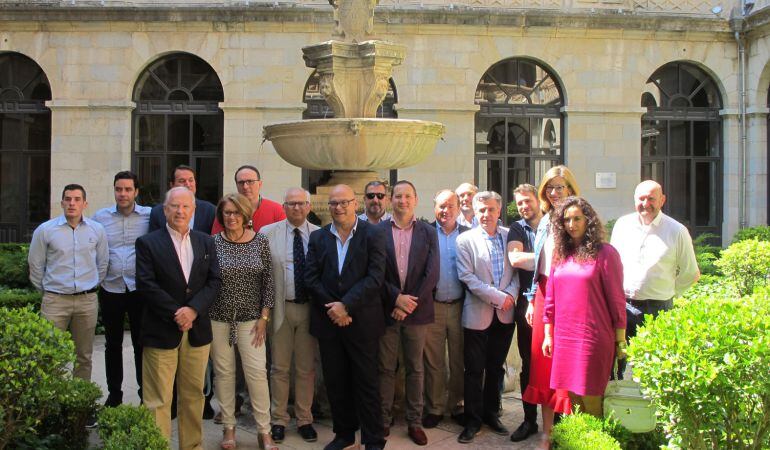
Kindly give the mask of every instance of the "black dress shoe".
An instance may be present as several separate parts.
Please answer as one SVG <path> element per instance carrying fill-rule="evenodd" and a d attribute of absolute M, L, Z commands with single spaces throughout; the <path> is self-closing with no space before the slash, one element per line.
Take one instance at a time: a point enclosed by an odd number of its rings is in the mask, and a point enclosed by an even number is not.
<path fill-rule="evenodd" d="M 427 414 L 422 420 L 422 424 L 424 428 L 429 429 L 434 428 L 440 423 L 443 418 L 443 415 L 433 414 Z"/>
<path fill-rule="evenodd" d="M 119 396 L 110 394 L 106 400 L 104 404 L 104 408 L 116 407 L 122 404 L 122 396 Z"/>
<path fill-rule="evenodd" d="M 458 413 L 456 414 L 452 414 L 451 417 L 453 421 L 459 425 L 464 427 L 465 425 L 465 414 L 463 413 Z"/>
<path fill-rule="evenodd" d="M 352 446 L 355 442 L 355 436 L 345 436 L 335 435 L 335 438 L 328 444 L 324 448 L 324 450 L 343 450 L 347 447 Z"/>
<path fill-rule="evenodd" d="M 537 423 L 533 422 L 523 421 L 520 425 L 510 436 L 510 440 L 514 442 L 518 442 L 522 441 L 526 439 L 530 436 L 536 434 L 538 431 L 538 427 Z"/>
<path fill-rule="evenodd" d="M 507 435 L 509 432 L 507 428 L 503 425 L 498 417 L 489 417 L 484 420 L 484 422 L 495 434 L 502 435 Z"/>
<path fill-rule="evenodd" d="M 459 443 L 472 443 L 476 435 L 480 433 L 480 428 L 475 426 L 470 426 L 464 428 L 462 432 L 457 439 Z"/>
<path fill-rule="evenodd" d="M 281 425 L 272 425 L 271 430 L 271 436 L 274 442 L 277 443 L 282 443 L 285 438 L 285 426 Z"/>
<path fill-rule="evenodd" d="M 298 427 L 298 432 L 304 441 L 309 442 L 316 442 L 318 437 L 316 431 L 311 424 L 307 424 Z M 283 437 L 283 430 L 282 435 Z M 275 441 L 275 436 L 274 439 Z"/>

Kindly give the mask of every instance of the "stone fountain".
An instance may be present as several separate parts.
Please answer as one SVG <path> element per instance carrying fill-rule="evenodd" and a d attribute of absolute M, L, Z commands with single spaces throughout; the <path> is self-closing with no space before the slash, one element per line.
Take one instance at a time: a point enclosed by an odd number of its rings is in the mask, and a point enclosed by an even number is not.
<path fill-rule="evenodd" d="M 304 120 L 264 126 L 264 138 L 271 141 L 277 153 L 290 164 L 307 169 L 334 171 L 327 185 L 318 187 L 315 211 L 328 222 L 327 208 L 321 208 L 330 187 L 340 183 L 351 185 L 358 195 L 366 183 L 377 178 L 377 170 L 405 168 L 421 163 L 433 150 L 446 129 L 443 124 L 418 120 L 375 118 L 376 112 L 387 93 L 393 67 L 401 64 L 406 52 L 405 46 L 373 39 L 373 15 L 377 0 L 328 0 L 334 8 L 334 26 L 332 40 L 302 48 L 306 66 L 316 69 L 320 79 L 320 92 L 334 112 L 336 118 Z"/>

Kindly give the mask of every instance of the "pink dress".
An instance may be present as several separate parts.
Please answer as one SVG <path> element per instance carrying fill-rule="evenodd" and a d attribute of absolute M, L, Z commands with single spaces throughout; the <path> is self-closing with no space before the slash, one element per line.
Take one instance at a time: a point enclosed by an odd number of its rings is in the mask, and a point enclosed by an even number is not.
<path fill-rule="evenodd" d="M 543 322 L 553 324 L 554 340 L 550 386 L 554 389 L 565 389 L 578 395 L 603 396 L 612 369 L 615 347 L 615 329 L 626 328 L 625 298 L 623 288 L 623 267 L 618 253 L 610 244 L 603 244 L 594 261 L 577 262 L 571 257 L 552 267 L 547 286 Z"/>

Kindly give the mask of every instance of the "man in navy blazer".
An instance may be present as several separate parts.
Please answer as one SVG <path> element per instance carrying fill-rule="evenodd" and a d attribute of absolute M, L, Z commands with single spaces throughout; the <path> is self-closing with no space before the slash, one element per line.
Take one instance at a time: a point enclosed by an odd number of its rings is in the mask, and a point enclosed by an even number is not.
<path fill-rule="evenodd" d="M 143 404 L 154 414 L 156 423 L 167 438 L 171 436 L 171 408 L 173 385 L 176 376 L 179 399 L 179 447 L 185 449 L 200 448 L 202 439 L 203 386 L 212 334 L 208 310 L 218 294 L 221 282 L 214 242 L 208 234 L 190 230 L 189 222 L 195 210 L 193 192 L 183 187 L 175 187 L 167 192 L 164 204 L 167 221 L 165 227 L 138 238 L 136 242 L 136 274 L 137 290 L 146 305 L 141 336 L 143 347 Z"/>
<path fill-rule="evenodd" d="M 215 218 L 216 210 L 214 205 L 207 201 L 195 198 L 195 213 L 190 225 L 193 230 L 205 233 L 210 235 Z M 195 196 L 196 192 L 196 174 L 192 167 L 185 165 L 178 165 L 172 172 L 169 178 L 169 188 L 181 186 L 188 188 Z M 150 217 L 149 232 L 151 232 L 165 227 L 166 221 L 163 205 L 161 204 L 152 208 Z"/>
<path fill-rule="evenodd" d="M 360 423 L 362 444 L 368 449 L 382 449 L 385 445 L 382 420 L 377 367 L 378 341 L 384 330 L 384 314 L 379 291 L 383 280 L 385 260 L 384 237 L 376 227 L 357 219 L 355 212 L 357 204 L 353 189 L 346 185 L 338 185 L 331 190 L 328 201 L 332 223 L 310 234 L 305 272 L 306 287 L 313 293 L 310 317 L 310 333 L 318 339 L 325 383 L 332 413 L 334 440 L 324 447 L 325 450 L 341 450 L 355 443 L 355 433 Z"/>
<path fill-rule="evenodd" d="M 395 184 L 391 192 L 392 218 L 376 225 L 382 230 L 386 245 L 386 266 L 382 297 L 388 322 L 384 335 L 380 340 L 379 371 L 384 427 L 388 436 L 391 422 L 399 348 L 402 343 L 406 374 L 406 390 L 408 435 L 416 445 L 427 445 L 427 437 L 422 428 L 421 420 L 423 406 L 424 382 L 423 358 L 428 326 L 434 319 L 434 291 L 439 278 L 440 259 L 436 231 L 427 223 L 416 220 L 414 211 L 418 201 L 416 189 L 410 181 L 402 180 Z"/>

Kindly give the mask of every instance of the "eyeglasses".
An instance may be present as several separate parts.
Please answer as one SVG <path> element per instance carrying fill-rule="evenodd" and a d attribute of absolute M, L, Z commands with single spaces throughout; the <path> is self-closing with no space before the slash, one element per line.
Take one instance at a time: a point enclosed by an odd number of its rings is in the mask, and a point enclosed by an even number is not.
<path fill-rule="evenodd" d="M 223 210 L 222 212 L 223 216 L 227 217 L 231 217 L 240 215 L 240 212 L 238 211 L 231 211 Z"/>
<path fill-rule="evenodd" d="M 306 206 L 306 205 L 310 203 L 306 201 L 295 201 L 291 202 L 284 202 L 283 205 L 289 208 L 298 208 Z"/>
<path fill-rule="evenodd" d="M 236 185 L 240 187 L 247 186 L 252 186 L 261 180 L 253 179 L 249 179 L 251 180 L 244 180 L 236 181 Z"/>
<path fill-rule="evenodd" d="M 372 200 L 376 197 L 377 199 L 382 200 L 387 195 L 384 193 L 366 193 L 365 196 L 367 199 Z"/>
<path fill-rule="evenodd" d="M 547 193 L 548 192 L 555 191 L 558 193 L 561 193 L 568 186 L 564 185 L 546 185 L 545 189 Z"/>
<path fill-rule="evenodd" d="M 328 204 L 331 209 L 334 209 L 339 206 L 343 208 L 344 209 L 348 207 L 354 200 L 355 199 L 348 199 L 350 200 L 333 201 L 329 201 Z"/>

